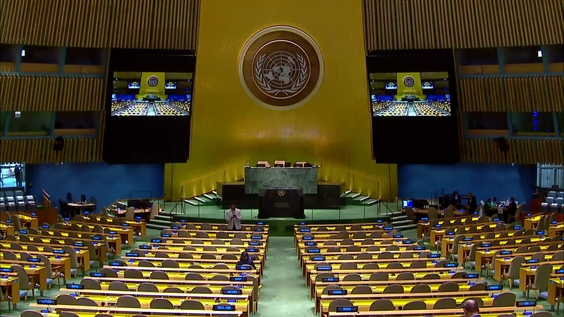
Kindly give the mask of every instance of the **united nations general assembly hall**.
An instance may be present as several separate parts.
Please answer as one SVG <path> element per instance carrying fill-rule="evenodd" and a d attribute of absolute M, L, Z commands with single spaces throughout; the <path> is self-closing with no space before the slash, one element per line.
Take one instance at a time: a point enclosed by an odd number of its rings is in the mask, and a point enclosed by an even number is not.
<path fill-rule="evenodd" d="M 564 26 L 563 0 L 66 0 L 0 0 L 0 317 L 47 317 L 541 317 L 564 316 Z"/>

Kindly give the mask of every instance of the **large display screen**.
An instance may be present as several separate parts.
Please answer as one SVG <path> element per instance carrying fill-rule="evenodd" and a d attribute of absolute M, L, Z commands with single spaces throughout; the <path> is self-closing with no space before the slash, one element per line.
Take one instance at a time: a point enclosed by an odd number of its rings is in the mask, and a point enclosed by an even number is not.
<path fill-rule="evenodd" d="M 372 105 L 372 111 L 374 116 L 409 116 L 413 117 L 422 116 L 440 117 L 443 116 L 451 116 L 451 111 L 449 85 L 449 76 L 448 72 L 407 72 L 403 73 L 369 73 Z M 395 79 L 395 82 L 389 82 L 389 79 Z"/>
<path fill-rule="evenodd" d="M 367 62 L 370 109 L 372 124 L 373 156 L 377 163 L 404 164 L 452 164 L 459 161 L 460 155 L 457 124 L 457 106 L 456 81 L 453 52 L 449 50 L 417 50 L 399 51 L 372 51 L 367 58 Z"/>
<path fill-rule="evenodd" d="M 192 101 L 195 60 L 194 52 L 184 51 L 111 49 L 110 54 L 107 85 L 106 104 L 106 121 L 104 135 L 104 160 L 109 163 L 117 164 L 150 163 L 175 163 L 186 162 L 189 156 Z"/>

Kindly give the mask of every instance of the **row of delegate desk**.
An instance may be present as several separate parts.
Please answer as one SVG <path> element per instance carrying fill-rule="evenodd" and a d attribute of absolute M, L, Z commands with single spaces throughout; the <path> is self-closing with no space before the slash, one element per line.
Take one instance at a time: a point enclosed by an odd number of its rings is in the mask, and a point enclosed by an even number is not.
<path fill-rule="evenodd" d="M 487 307 L 494 304 L 491 294 L 498 296 L 505 293 L 499 285 L 488 286 L 477 282 L 480 274 L 461 271 L 458 263 L 449 261 L 400 235 L 392 234 L 393 228 L 386 224 L 357 224 L 353 226 L 331 225 L 318 226 L 301 224 L 296 226 L 294 230 L 297 250 L 306 283 L 311 289 L 311 297 L 315 299 L 317 311 L 326 316 L 349 316 L 353 311 L 355 316 L 384 315 L 415 315 L 432 313 L 440 298 L 446 298 L 453 294 L 457 305 L 467 297 L 480 297 L 486 307 L 480 308 L 482 313 L 520 312 L 538 308 L 514 307 L 518 305 L 525 306 L 536 302 L 525 303 L 513 301 L 512 307 Z M 372 238 L 373 246 L 368 246 L 370 240 L 362 239 L 343 239 L 344 235 L 337 236 L 338 230 L 357 229 L 369 231 L 383 231 L 380 238 Z M 346 303 L 331 307 L 333 300 L 352 299 L 353 305 Z M 447 315 L 455 312 L 444 307 L 435 314 Z M 443 285 L 451 283 L 452 288 L 445 292 L 438 292 L 443 290 Z M 377 299 L 381 300 L 386 299 L 392 302 L 392 308 L 387 307 L 388 301 L 376 303 Z M 338 247 L 340 252 L 328 252 L 330 248 Z M 429 286 L 425 291 L 421 291 L 421 283 Z M 411 300 L 420 302 L 406 307 Z M 415 293 L 405 293 L 416 288 L 420 290 Z M 368 312 L 371 308 L 381 310 L 377 312 Z M 393 251 L 385 250 L 391 246 L 396 246 Z M 347 231 L 350 238 L 355 233 Z M 503 295 L 507 298 L 515 295 Z M 350 246 L 358 247 L 350 250 Z"/>
<path fill-rule="evenodd" d="M 265 265 L 268 239 L 268 226 L 246 226 L 239 232 L 216 230 L 199 230 L 199 224 L 174 224 L 171 229 L 163 230 L 160 237 L 153 238 L 148 242 L 128 252 L 120 258 L 110 261 L 96 272 L 92 272 L 78 284 L 67 285 L 61 292 L 71 294 L 78 301 L 91 300 L 96 306 L 88 307 L 77 304 L 70 298 L 63 296 L 52 299 L 46 299 L 30 306 L 61 311 L 80 311 L 80 316 L 94 316 L 101 311 L 110 313 L 116 316 L 128 316 L 136 314 L 151 315 L 189 314 L 191 316 L 209 316 L 210 312 L 215 316 L 246 316 L 256 311 L 259 294 L 261 276 Z M 249 266 L 237 266 L 238 259 L 242 251 L 247 251 L 255 260 L 256 269 Z M 206 232 L 209 238 L 201 238 L 199 232 Z M 122 307 L 128 304 L 132 307 Z"/>

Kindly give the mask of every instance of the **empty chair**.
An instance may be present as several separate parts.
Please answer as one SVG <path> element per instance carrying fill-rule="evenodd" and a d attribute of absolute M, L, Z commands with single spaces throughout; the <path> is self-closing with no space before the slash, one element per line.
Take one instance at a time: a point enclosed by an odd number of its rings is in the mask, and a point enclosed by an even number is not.
<path fill-rule="evenodd" d="M 506 292 L 496 296 L 494 299 L 492 306 L 497 307 L 514 307 L 516 303 L 516 296 L 514 293 L 510 292 Z"/>
<path fill-rule="evenodd" d="M 156 298 L 151 301 L 150 306 L 151 309 L 174 309 L 174 307 L 172 303 L 167 299 L 163 298 Z"/>
<path fill-rule="evenodd" d="M 329 312 L 336 312 L 338 306 L 339 307 L 343 307 L 354 306 L 352 302 L 350 300 L 346 299 L 338 298 L 340 299 L 336 299 L 331 302 L 328 309 Z"/>
<path fill-rule="evenodd" d="M 365 285 L 360 285 L 356 286 L 352 289 L 351 294 L 372 294 L 372 290 L 369 286 Z"/>
<path fill-rule="evenodd" d="M 400 273 L 397 277 L 396 280 L 415 280 L 415 276 L 410 272 L 402 272 L 404 273 Z"/>
<path fill-rule="evenodd" d="M 343 281 L 361 281 L 362 279 L 362 277 L 358 274 L 347 274 L 343 279 Z"/>
<path fill-rule="evenodd" d="M 140 292 L 159 292 L 159 290 L 156 285 L 155 285 L 151 283 L 142 283 L 138 286 L 137 291 Z M 165 291 L 163 292 L 166 292 L 166 288 Z"/>
<path fill-rule="evenodd" d="M 338 257 L 338 260 L 354 260 L 354 258 L 352 254 L 343 254 Z"/>
<path fill-rule="evenodd" d="M 436 280 L 440 279 L 440 275 L 436 273 L 428 273 L 421 279 L 426 280 Z M 463 278 L 465 273 L 463 272 L 459 272 L 462 273 L 462 278 Z M 451 277 L 454 278 L 454 277 L 455 276 Z"/>
<path fill-rule="evenodd" d="M 536 271 L 535 274 L 532 285 L 527 285 L 527 299 L 529 296 L 529 291 L 534 290 L 536 294 L 536 299 L 538 299 L 541 292 L 546 291 L 548 288 L 549 279 L 553 269 L 552 265 L 548 263 L 544 263 L 539 266 Z"/>
<path fill-rule="evenodd" d="M 427 266 L 427 262 L 423 260 L 416 260 L 418 261 L 414 261 L 410 264 L 410 268 L 426 268 Z"/>
<path fill-rule="evenodd" d="M 118 307 L 137 308 L 141 308 L 141 304 L 137 298 L 130 295 L 123 295 L 118 298 L 117 305 Z"/>
<path fill-rule="evenodd" d="M 378 263 L 369 263 L 365 264 L 362 268 L 364 270 L 374 270 L 379 269 L 379 267 Z"/>
<path fill-rule="evenodd" d="M 459 290 L 459 284 L 452 282 L 448 282 L 440 285 L 438 289 L 438 292 L 458 292 Z"/>
<path fill-rule="evenodd" d="M 387 265 L 386 269 L 401 269 L 403 268 L 403 264 L 399 262 L 392 262 Z"/>
<path fill-rule="evenodd" d="M 369 280 L 372 281 L 387 281 L 389 280 L 389 276 L 388 273 L 384 272 L 376 272 L 371 274 Z"/>
<path fill-rule="evenodd" d="M 379 254 L 378 255 L 378 259 L 394 259 L 394 254 L 390 252 L 383 252 Z"/>
<path fill-rule="evenodd" d="M 415 285 L 410 291 L 410 293 L 430 293 L 431 291 L 431 289 L 429 285 L 425 284 L 417 284 L 419 285 Z"/>
<path fill-rule="evenodd" d="M 129 291 L 129 289 L 125 283 L 121 281 L 112 281 L 109 286 L 109 290 L 116 291 Z"/>
<path fill-rule="evenodd" d="M 75 305 L 76 303 L 76 298 L 70 295 L 65 294 L 61 294 L 56 297 L 57 303 L 57 304 L 62 305 Z"/>
<path fill-rule="evenodd" d="M 181 304 L 180 308 L 184 310 L 205 310 L 205 308 L 204 304 L 198 301 L 194 300 L 184 300 Z"/>
<path fill-rule="evenodd" d="M 140 270 L 134 269 L 126 269 L 124 273 L 124 278 L 132 278 L 141 279 L 143 278 L 143 274 Z"/>
<path fill-rule="evenodd" d="M 342 270 L 354 270 L 358 269 L 358 267 L 356 263 L 352 262 L 341 263 L 340 268 Z"/>
<path fill-rule="evenodd" d="M 454 309 L 457 307 L 456 300 L 452 298 L 441 298 L 433 305 L 433 309 Z"/>
<path fill-rule="evenodd" d="M 101 290 L 101 286 L 99 282 L 95 280 L 88 278 L 86 278 L 81 281 L 81 285 L 85 286 L 84 287 L 84 289 L 91 290 Z"/>
<path fill-rule="evenodd" d="M 407 303 L 403 308 L 403 310 L 426 310 L 426 306 L 425 302 L 421 301 L 414 301 Z M 418 286 L 420 286 L 419 284 Z"/>
<path fill-rule="evenodd" d="M 168 274 L 166 272 L 160 271 L 153 271 L 150 275 L 150 279 L 159 279 L 168 280 L 169 278 Z"/>
<path fill-rule="evenodd" d="M 404 293 L 404 288 L 402 285 L 398 284 L 391 284 L 393 285 L 388 285 L 388 286 L 384 288 L 383 293 L 386 294 L 399 294 Z"/>
<path fill-rule="evenodd" d="M 369 309 L 371 311 L 389 311 L 394 310 L 394 306 L 392 301 L 388 299 L 378 299 L 372 303 Z"/>

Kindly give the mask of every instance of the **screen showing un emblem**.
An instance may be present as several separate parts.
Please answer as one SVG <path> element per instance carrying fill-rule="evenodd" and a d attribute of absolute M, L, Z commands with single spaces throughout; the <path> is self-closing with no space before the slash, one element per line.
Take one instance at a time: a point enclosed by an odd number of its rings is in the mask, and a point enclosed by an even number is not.
<path fill-rule="evenodd" d="M 159 81 L 158 77 L 154 76 L 151 76 L 147 78 L 147 83 L 149 87 L 156 87 L 158 85 Z"/>
<path fill-rule="evenodd" d="M 244 88 L 251 98 L 261 105 L 271 109 L 280 110 L 287 110 L 296 108 L 307 102 L 317 91 L 321 84 L 323 76 L 323 59 L 319 48 L 313 39 L 301 30 L 287 26 L 275 26 L 263 30 L 254 35 L 244 46 L 239 59 L 239 75 Z"/>
<path fill-rule="evenodd" d="M 410 88 L 414 86 L 415 82 L 414 78 L 410 76 L 406 76 L 405 78 L 404 76 L 403 82 L 406 87 Z"/>

